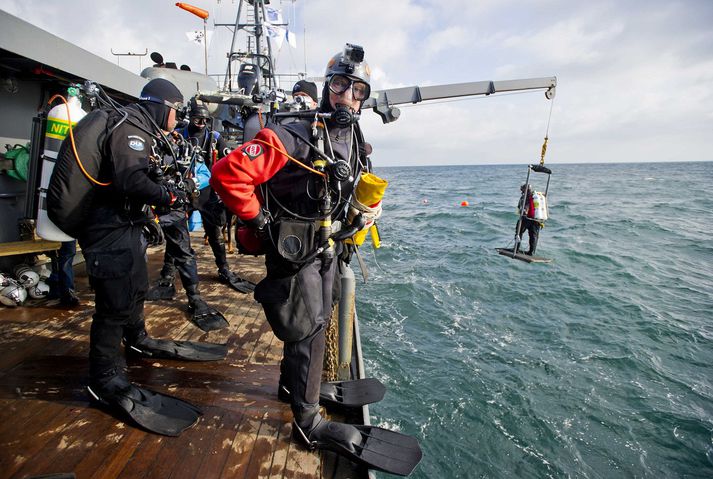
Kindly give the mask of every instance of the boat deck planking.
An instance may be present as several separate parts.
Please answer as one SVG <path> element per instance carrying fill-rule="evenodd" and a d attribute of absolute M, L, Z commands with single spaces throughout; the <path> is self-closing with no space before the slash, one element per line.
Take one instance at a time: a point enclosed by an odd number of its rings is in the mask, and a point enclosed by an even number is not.
<path fill-rule="evenodd" d="M 178 281 L 176 300 L 145 303 L 146 328 L 153 337 L 229 343 L 228 359 L 217 362 L 191 362 L 151 359 L 128 360 L 129 378 L 138 384 L 188 400 L 202 408 L 204 413 L 198 423 L 179 437 L 165 437 L 145 432 L 91 405 L 86 390 L 88 371 L 88 337 L 94 303 L 83 264 L 75 266 L 75 282 L 81 305 L 68 311 L 53 300 L 34 300 L 19 308 L 0 308 L 0 478 L 28 478 L 36 475 L 73 472 L 80 479 L 139 478 L 327 478 L 366 477 L 366 471 L 331 453 L 311 453 L 292 439 L 291 411 L 276 395 L 282 343 L 274 336 L 258 303 L 249 295 L 239 293 L 218 282 L 211 250 L 195 232 L 191 238 L 197 255 L 202 297 L 224 314 L 231 326 L 222 330 L 205 333 L 187 321 L 187 301 Z M 262 258 L 228 255 L 232 270 L 257 283 L 264 273 Z M 157 279 L 163 257 L 163 248 L 149 249 L 149 275 L 152 282 Z"/>

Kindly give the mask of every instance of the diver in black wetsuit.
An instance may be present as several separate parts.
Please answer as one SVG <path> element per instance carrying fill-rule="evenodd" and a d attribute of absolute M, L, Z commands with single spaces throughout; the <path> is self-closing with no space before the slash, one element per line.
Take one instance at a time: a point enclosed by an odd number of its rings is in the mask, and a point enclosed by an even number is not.
<path fill-rule="evenodd" d="M 214 161 L 223 157 L 229 152 L 225 142 L 219 133 L 209 128 L 210 114 L 205 106 L 191 99 L 190 121 L 187 127 L 175 130 L 175 133 L 185 139 L 193 147 L 200 148 L 200 157 L 194 166 L 193 176 L 200 194 L 197 201 L 197 209 L 200 213 L 203 225 L 217 265 L 219 281 L 242 293 L 248 293 L 254 291 L 254 284 L 241 278 L 230 270 L 227 259 L 225 247 L 221 231 L 226 222 L 225 207 L 217 195 L 209 185 L 210 173 Z M 167 242 L 161 274 L 157 284 L 148 292 L 148 300 L 173 299 L 175 292 L 174 278 L 177 269 L 190 300 L 196 301 L 198 280 L 195 262 L 195 254 L 191 246 L 185 215 L 176 217 L 172 215 L 161 222 Z"/>
<path fill-rule="evenodd" d="M 148 277 L 145 256 L 147 243 L 159 243 L 162 239 L 161 232 L 146 205 L 168 208 L 186 201 L 186 193 L 172 184 L 157 184 L 149 175 L 149 158 L 167 142 L 164 134 L 175 126 L 177 110 L 182 107 L 183 97 L 174 84 L 162 79 L 153 79 L 143 88 L 140 101 L 121 110 L 110 112 L 106 127 L 110 133 L 103 146 L 103 168 L 110 172 L 110 184 L 96 189 L 87 218 L 78 237 L 85 259 L 90 283 L 95 293 L 96 310 L 91 324 L 89 362 L 90 383 L 89 390 L 94 399 L 111 408 L 125 412 L 144 428 L 160 434 L 176 435 L 196 422 L 200 412 L 189 403 L 133 385 L 126 376 L 121 346 L 123 338 L 127 352 L 144 356 L 196 360 L 215 360 L 225 356 L 224 346 L 153 339 L 146 332 L 143 315 L 145 294 L 148 288 Z"/>
<path fill-rule="evenodd" d="M 362 48 L 348 44 L 344 52 L 334 56 L 327 65 L 321 105 L 316 113 L 330 114 L 324 123 L 300 120 L 283 124 L 271 122 L 254 137 L 213 166 L 211 184 L 229 208 L 261 238 L 265 247 L 267 276 L 256 286 L 255 297 L 261 304 L 275 335 L 285 343 L 280 379 L 280 394 L 290 401 L 294 419 L 293 434 L 308 447 L 333 450 L 367 466 L 399 474 L 408 474 L 421 458 L 420 446 L 414 438 L 381 428 L 352 425 L 329 421 L 320 414 L 319 405 L 325 343 L 325 327 L 331 316 L 333 305 L 333 291 L 342 244 L 330 237 L 332 222 L 341 221 L 342 229 L 351 232 L 341 239 L 352 236 L 357 229 L 348 220 L 349 203 L 359 176 L 370 170 L 367 148 L 357 121 L 362 104 L 370 95 L 369 68 L 364 61 Z M 320 148 L 332 161 L 328 167 L 321 161 L 315 151 Z M 311 165 L 324 168 L 324 172 L 305 167 Z M 365 225 L 355 219 L 354 224 Z"/>

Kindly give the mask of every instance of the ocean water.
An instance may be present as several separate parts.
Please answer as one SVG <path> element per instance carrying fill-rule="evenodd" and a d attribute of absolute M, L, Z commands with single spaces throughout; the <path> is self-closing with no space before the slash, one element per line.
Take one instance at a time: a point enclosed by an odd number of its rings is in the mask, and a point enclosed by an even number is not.
<path fill-rule="evenodd" d="M 388 386 L 385 400 L 371 407 L 373 423 L 418 436 L 425 454 L 412 478 L 713 478 L 713 242 L 710 229 L 713 218 L 713 163 L 645 164 L 554 165 L 549 195 L 550 218 L 541 233 L 538 254 L 553 259 L 552 264 L 528 264 L 498 255 L 494 249 L 513 243 L 519 185 L 525 181 L 526 166 L 479 166 L 376 169 L 389 183 L 381 226 L 382 249 L 363 248 L 370 274 L 369 282 L 358 286 L 358 306 L 366 369 Z M 537 190 L 544 190 L 544 174 L 532 179 Z"/>

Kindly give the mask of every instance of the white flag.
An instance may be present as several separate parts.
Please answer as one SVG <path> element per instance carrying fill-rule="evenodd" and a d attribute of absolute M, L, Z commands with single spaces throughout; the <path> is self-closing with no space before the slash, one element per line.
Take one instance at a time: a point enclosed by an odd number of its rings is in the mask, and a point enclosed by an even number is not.
<path fill-rule="evenodd" d="M 297 39 L 295 33 L 291 32 L 292 31 L 287 30 L 286 34 L 289 45 L 293 48 L 297 48 Z"/>
<path fill-rule="evenodd" d="M 281 49 L 283 42 L 286 36 L 286 31 L 283 27 L 278 27 L 268 24 L 266 26 L 267 34 L 274 42 L 277 50 Z"/>
<path fill-rule="evenodd" d="M 186 32 L 186 36 L 188 37 L 188 40 L 202 46 L 204 43 L 204 32 L 199 30 L 194 31 Z M 207 37 L 207 42 L 209 46 L 212 37 L 213 31 L 207 31 L 206 33 Z"/>
<path fill-rule="evenodd" d="M 269 7 L 265 7 L 266 11 L 266 17 L 265 21 L 269 23 L 274 23 L 279 24 L 283 23 L 283 19 L 280 10 Z"/>

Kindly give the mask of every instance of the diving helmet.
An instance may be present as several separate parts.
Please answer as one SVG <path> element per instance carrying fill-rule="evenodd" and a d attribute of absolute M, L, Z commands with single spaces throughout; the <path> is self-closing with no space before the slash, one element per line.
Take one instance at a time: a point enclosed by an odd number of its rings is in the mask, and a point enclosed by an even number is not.
<path fill-rule="evenodd" d="M 347 43 L 343 51 L 333 56 L 328 63 L 325 72 L 325 77 L 328 81 L 331 76 L 337 74 L 341 74 L 353 79 L 362 81 L 370 85 L 370 70 L 369 66 L 364 60 L 364 49 L 360 46 Z"/>
<path fill-rule="evenodd" d="M 370 95 L 370 67 L 364 60 L 364 49 L 360 46 L 347 43 L 343 51 L 335 55 L 329 60 L 325 72 L 325 80 L 320 107 L 320 111 L 327 112 L 334 111 L 329 98 L 330 91 L 336 94 L 341 94 L 351 87 L 354 100 L 359 100 L 361 105 Z M 359 117 L 350 114 L 348 119 L 345 113 L 342 121 L 336 121 L 340 124 L 354 123 Z"/>
<path fill-rule="evenodd" d="M 10 284 L 0 290 L 0 303 L 6 306 L 13 307 L 21 305 L 27 299 L 27 291 L 15 281 L 11 279 Z"/>
<path fill-rule="evenodd" d="M 31 287 L 26 288 L 29 296 L 34 299 L 41 299 L 47 297 L 50 291 L 50 287 L 44 281 L 40 280 L 37 284 Z"/>
<path fill-rule="evenodd" d="M 27 288 L 35 286 L 40 280 L 39 275 L 26 264 L 18 264 L 14 269 L 14 273 L 16 278 L 18 282 L 22 287 Z"/>

